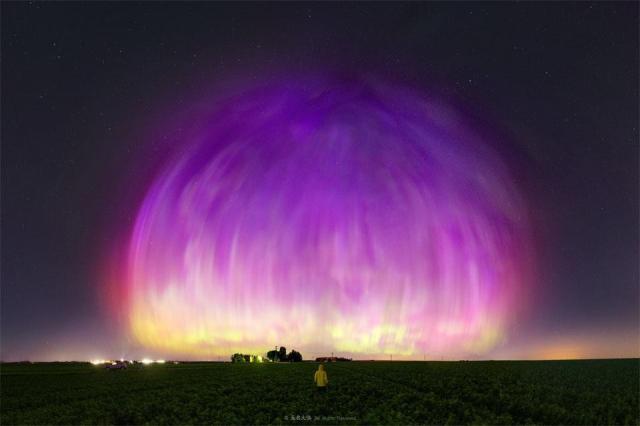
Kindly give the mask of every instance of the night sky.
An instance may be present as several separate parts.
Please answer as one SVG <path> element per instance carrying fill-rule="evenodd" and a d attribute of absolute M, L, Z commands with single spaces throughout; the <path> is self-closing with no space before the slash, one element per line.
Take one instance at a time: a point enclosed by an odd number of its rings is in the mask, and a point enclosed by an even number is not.
<path fill-rule="evenodd" d="M 174 159 L 205 154 L 188 145 L 218 100 L 264 84 L 277 94 L 245 95 L 237 102 L 261 106 L 242 117 L 263 138 L 278 137 L 256 123 L 264 105 L 276 105 L 282 87 L 296 86 L 286 107 L 312 122 L 317 115 L 299 101 L 310 90 L 331 85 L 338 101 L 365 75 L 429 99 L 443 115 L 455 110 L 491 147 L 491 154 L 471 154 L 464 144 L 455 147 L 463 154 L 446 164 L 473 178 L 470 164 L 488 169 L 479 175 L 491 183 L 499 199 L 514 186 L 524 200 L 495 207 L 500 213 L 512 208 L 528 222 L 526 237 L 509 224 L 491 227 L 494 259 L 511 279 L 522 273 L 526 291 L 512 293 L 505 280 L 495 279 L 510 296 L 497 295 L 473 306 L 486 323 L 499 327 L 499 339 L 474 351 L 445 350 L 461 342 L 418 331 L 419 348 L 406 349 L 414 343 L 402 324 L 375 329 L 395 336 L 398 352 L 406 358 L 547 358 L 636 357 L 640 355 L 638 203 L 638 3 L 483 3 L 334 4 L 296 3 L 2 3 L 2 239 L 1 360 L 78 360 L 145 356 L 218 359 L 228 348 L 254 350 L 247 325 L 212 330 L 212 311 L 235 315 L 243 309 L 258 309 L 253 301 L 235 309 L 227 299 L 195 305 L 193 294 L 172 298 L 171 313 L 158 314 L 167 301 L 152 302 L 152 288 L 124 283 L 130 277 L 157 280 L 176 272 L 163 263 L 183 247 L 173 238 L 172 205 L 149 189 L 164 184 L 168 191 L 197 181 L 194 176 L 168 177 L 167 170 L 187 174 Z M 313 324 L 299 329 L 283 328 L 264 342 L 264 351 L 281 343 L 311 357 L 333 350 L 356 357 L 385 358 L 397 349 L 391 343 L 348 346 L 337 331 L 320 346 L 304 338 L 321 327 Z M 245 248 L 247 275 L 237 279 L 256 279 L 259 261 L 250 251 L 298 230 L 284 220 L 279 227 L 256 228 L 238 245 Z M 430 194 L 443 204 L 467 203 L 456 212 L 464 223 L 484 223 L 483 204 L 453 197 L 459 186 L 432 170 L 426 183 L 441 185 L 450 192 Z M 175 313 L 192 310 L 201 334 L 227 338 L 220 350 L 194 352 Z M 256 177 L 281 160 L 292 152 L 275 146 L 267 154 L 246 155 Z M 255 186 L 225 195 L 239 210 L 256 211 L 249 197 L 260 196 Z M 345 330 L 358 335 L 368 332 L 348 308 L 333 307 L 337 324 L 356 324 Z M 362 123 L 342 122 L 341 110 L 328 106 L 329 131 L 349 126 L 351 133 L 365 132 Z M 227 249 L 238 240 L 224 233 L 234 216 L 220 214 L 216 251 Z M 162 251 L 143 248 L 131 254 L 130 239 L 156 238 L 165 232 Z M 366 154 L 375 161 L 394 161 L 393 137 Z M 297 317 L 292 305 L 275 303 L 279 293 L 260 300 L 273 308 L 268 315 Z M 338 212 L 363 193 L 355 183 L 331 206 Z M 409 108 L 418 102 L 398 89 L 383 90 L 385 98 Z M 467 312 L 465 333 L 481 341 L 486 328 Z M 379 107 L 363 102 L 348 111 L 359 120 Z M 366 261 L 345 250 L 357 277 Z M 453 310 L 419 316 L 431 326 Z M 443 206 L 423 211 L 441 220 L 451 211 Z M 240 134 L 236 128 L 205 130 L 215 136 Z M 381 294 L 356 300 L 362 313 Z M 317 271 L 300 259 L 290 259 L 297 271 Z M 328 170 L 317 167 L 295 175 L 302 179 Z M 303 299 L 313 292 L 310 287 L 288 291 Z M 305 190 L 325 194 L 328 187 L 310 183 Z M 323 212 L 325 199 L 309 197 L 311 205 Z M 428 139 L 431 129 L 419 122 L 411 122 Z M 286 194 L 276 175 L 271 193 Z M 280 246 L 264 256 L 277 258 L 285 249 Z M 401 171 L 420 166 L 391 162 Z M 396 244 L 392 232 L 380 231 L 390 244 Z M 403 262 L 387 255 L 388 269 Z M 300 243 L 289 248 L 303 253 L 309 247 Z M 163 338 L 177 343 L 170 348 L 157 343 Z M 235 115 L 215 115 L 234 124 Z M 384 184 L 366 176 L 364 185 Z M 289 115 L 276 123 L 287 129 Z M 452 254 L 453 269 L 464 268 Z M 238 216 L 238 228 L 250 219 Z M 507 235 L 512 245 L 500 246 Z M 505 248 L 517 248 L 518 257 Z"/>

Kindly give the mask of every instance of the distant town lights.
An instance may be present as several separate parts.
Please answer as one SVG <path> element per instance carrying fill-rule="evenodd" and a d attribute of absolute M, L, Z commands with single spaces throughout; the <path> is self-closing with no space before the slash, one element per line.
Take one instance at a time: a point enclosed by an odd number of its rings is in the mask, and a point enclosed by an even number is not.
<path fill-rule="evenodd" d="M 94 359 L 89 361 L 91 364 L 96 365 L 108 364 L 115 365 L 119 363 L 125 363 L 134 364 L 137 362 L 147 365 L 156 363 L 157 364 L 165 364 L 167 361 L 163 359 L 154 360 L 149 358 L 144 358 L 139 361 L 133 360 L 125 360 L 124 358 L 120 358 L 119 361 L 115 360 L 105 359 Z M 176 363 L 178 362 L 173 362 Z"/>

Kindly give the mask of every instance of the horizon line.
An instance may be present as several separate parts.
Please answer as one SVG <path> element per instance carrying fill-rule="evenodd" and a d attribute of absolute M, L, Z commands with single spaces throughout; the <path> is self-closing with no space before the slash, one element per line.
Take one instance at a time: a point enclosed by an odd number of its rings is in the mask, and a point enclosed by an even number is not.
<path fill-rule="evenodd" d="M 397 360 L 381 359 L 350 359 L 350 361 L 328 361 L 331 362 L 422 362 L 500 362 L 533 361 L 537 362 L 552 361 L 594 361 L 617 360 L 640 360 L 640 356 L 629 357 L 625 356 L 619 357 L 595 358 L 552 358 L 530 359 L 521 358 L 507 359 L 425 359 L 405 360 L 401 359 Z M 10 361 L 0 360 L 0 364 L 23 363 L 91 363 L 91 360 L 60 360 L 44 361 L 28 360 Z M 168 363 L 174 362 L 185 363 L 232 363 L 232 360 L 190 359 L 185 360 L 177 359 L 164 359 Z M 308 359 L 299 362 L 320 362 L 313 359 Z M 110 361 L 117 361 L 121 358 L 104 359 Z M 289 361 L 277 362 L 280 363 L 289 363 Z M 135 359 L 132 361 L 141 361 Z"/>

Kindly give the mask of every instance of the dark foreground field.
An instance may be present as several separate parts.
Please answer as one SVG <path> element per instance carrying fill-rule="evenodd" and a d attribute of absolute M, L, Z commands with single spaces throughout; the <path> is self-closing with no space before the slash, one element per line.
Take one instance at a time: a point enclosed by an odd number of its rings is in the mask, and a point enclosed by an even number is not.
<path fill-rule="evenodd" d="M 143 366 L 123 371 L 110 371 L 88 364 L 2 364 L 0 424 L 267 424 L 547 424 L 639 424 L 639 360 L 605 360 L 598 361 L 506 362 L 359 362 L 326 365 L 331 386 L 327 394 L 317 394 L 311 381 L 317 363 L 280 364 L 187 363 Z"/>

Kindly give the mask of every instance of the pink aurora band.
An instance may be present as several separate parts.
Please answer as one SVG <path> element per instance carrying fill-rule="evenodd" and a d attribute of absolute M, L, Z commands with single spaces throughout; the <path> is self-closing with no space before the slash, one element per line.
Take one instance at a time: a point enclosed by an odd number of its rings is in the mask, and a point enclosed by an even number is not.
<path fill-rule="evenodd" d="M 126 277 L 129 324 L 132 334 L 142 345 L 162 352 L 204 357 L 241 351 L 260 354 L 280 343 L 311 354 L 334 352 L 369 355 L 484 354 L 502 342 L 526 290 L 530 238 L 524 201 L 499 156 L 448 110 L 408 89 L 364 79 L 356 81 L 322 81 L 273 85 L 248 91 L 220 103 L 198 136 L 186 141 L 156 177 L 139 209 L 129 244 Z"/>

